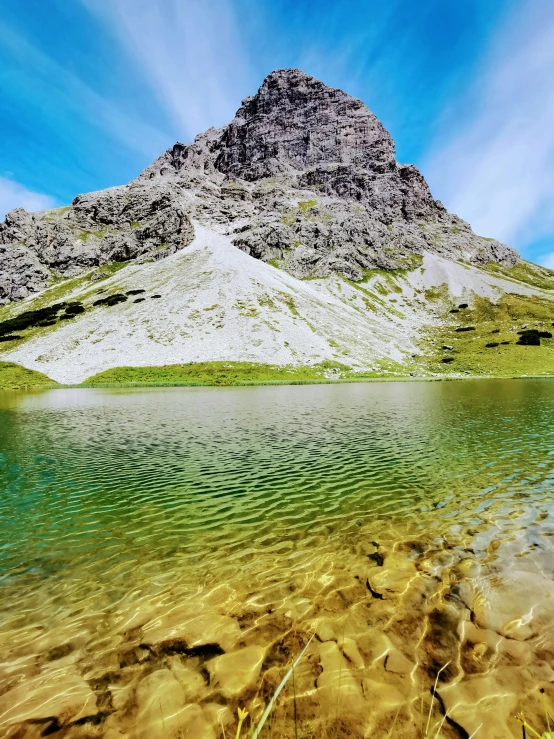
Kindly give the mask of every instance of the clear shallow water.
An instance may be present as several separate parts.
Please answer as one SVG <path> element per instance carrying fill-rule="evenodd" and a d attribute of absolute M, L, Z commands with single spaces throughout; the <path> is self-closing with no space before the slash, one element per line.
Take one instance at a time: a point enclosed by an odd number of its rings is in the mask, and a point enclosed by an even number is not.
<path fill-rule="evenodd" d="M 188 597 L 196 591 L 242 580 L 253 584 L 248 593 L 266 589 L 265 602 L 272 602 L 269 583 L 285 585 L 306 572 L 329 568 L 353 555 L 360 537 L 395 526 L 417 532 L 478 529 L 485 522 L 516 520 L 511 529 L 523 527 L 527 510 L 547 516 L 554 484 L 554 383 L 547 381 L 497 381 L 448 383 L 374 383 L 357 385 L 141 390 L 54 390 L 37 394 L 7 393 L 0 396 L 0 640 L 20 634 L 21 645 L 54 629 L 86 628 L 102 633 L 86 647 L 89 660 L 106 658 L 119 643 L 103 619 L 139 609 L 142 602 L 166 603 Z"/>
<path fill-rule="evenodd" d="M 39 394 L 8 394 L 0 397 L 0 578 L 53 575 L 86 565 L 109 583 L 109 570 L 117 562 L 121 575 L 147 555 L 150 566 L 180 552 L 194 560 L 214 548 L 242 548 L 246 542 L 277 546 L 281 538 L 304 538 L 351 521 L 353 517 L 411 516 L 433 507 L 440 509 L 453 498 L 468 511 L 504 497 L 541 495 L 552 489 L 554 481 L 554 383 L 543 381 L 484 381 L 460 383 L 392 383 L 353 385 L 238 388 L 234 389 L 56 390 Z"/>

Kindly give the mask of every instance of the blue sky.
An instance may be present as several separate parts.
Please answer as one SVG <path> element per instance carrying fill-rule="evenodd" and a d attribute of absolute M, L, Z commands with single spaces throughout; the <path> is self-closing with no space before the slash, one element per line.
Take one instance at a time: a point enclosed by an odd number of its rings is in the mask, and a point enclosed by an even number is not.
<path fill-rule="evenodd" d="M 554 4 L 549 0 L 340 0 L 65 0 L 5 0 L 0 21 L 0 215 L 19 205 L 32 209 L 69 203 L 76 194 L 126 182 L 177 140 L 190 142 L 196 133 L 230 121 L 242 98 L 254 92 L 268 72 L 281 67 L 297 67 L 362 99 L 379 117 L 394 137 L 399 161 L 416 163 L 429 181 L 434 196 L 472 224 L 477 233 L 498 238 L 518 248 L 523 256 L 554 267 Z"/>

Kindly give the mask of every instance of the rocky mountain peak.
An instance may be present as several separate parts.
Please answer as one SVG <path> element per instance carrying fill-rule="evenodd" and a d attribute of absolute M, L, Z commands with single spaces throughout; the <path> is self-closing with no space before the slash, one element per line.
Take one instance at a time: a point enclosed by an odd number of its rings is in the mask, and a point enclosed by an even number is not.
<path fill-rule="evenodd" d="M 266 78 L 257 93 L 243 102 L 234 119 L 224 130 L 215 167 L 226 175 L 252 181 L 279 174 L 303 172 L 320 166 L 337 165 L 355 166 L 378 172 L 392 171 L 395 165 L 393 140 L 376 117 L 361 101 L 298 70 L 276 70 Z"/>
<path fill-rule="evenodd" d="M 267 76 L 256 94 L 243 100 L 233 120 L 221 129 L 211 129 L 196 138 L 194 143 L 188 146 L 178 143 L 143 173 L 142 178 L 180 174 L 183 178 L 199 172 L 213 175 L 222 174 L 226 179 L 253 182 L 276 177 L 285 185 L 300 189 L 312 188 L 331 196 L 363 203 L 385 223 L 391 224 L 395 218 L 412 219 L 434 215 L 444 210 L 441 204 L 433 199 L 425 180 L 414 165 L 401 165 L 396 162 L 393 140 L 376 116 L 358 99 L 336 88 L 331 87 L 297 69 L 280 69 Z"/>
<path fill-rule="evenodd" d="M 491 260 L 511 265 L 519 260 L 515 251 L 496 241 L 475 236 L 468 224 L 448 212 L 432 196 L 424 178 L 415 166 L 397 163 L 391 135 L 362 101 L 297 69 L 279 69 L 268 75 L 254 95 L 243 100 L 233 120 L 226 126 L 199 134 L 192 144 L 177 143 L 128 185 L 76 197 L 70 207 L 36 215 L 14 210 L 0 226 L 0 301 L 19 299 L 45 286 L 52 277 L 71 276 L 110 261 L 160 259 L 189 244 L 194 236 L 194 221 L 230 234 L 234 245 L 252 256 L 273 263 L 299 277 L 328 275 L 336 271 L 354 281 L 363 279 L 365 269 L 411 269 L 426 251 L 451 259 L 483 264 Z"/>
<path fill-rule="evenodd" d="M 211 129 L 195 138 L 194 144 L 188 146 L 178 143 L 158 162 L 171 165 L 176 171 L 193 168 L 218 171 L 229 177 L 253 181 L 277 175 L 294 175 L 321 166 L 353 166 L 377 173 L 394 172 L 396 165 L 393 139 L 376 117 L 360 100 L 336 88 L 331 87 L 297 69 L 281 69 L 273 72 L 266 77 L 256 94 L 243 100 L 231 123 L 219 130 Z"/>

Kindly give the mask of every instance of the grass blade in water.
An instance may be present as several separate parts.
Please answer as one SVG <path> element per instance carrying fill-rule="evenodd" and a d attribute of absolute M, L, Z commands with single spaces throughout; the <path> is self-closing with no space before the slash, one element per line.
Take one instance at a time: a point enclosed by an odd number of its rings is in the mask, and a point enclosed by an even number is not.
<path fill-rule="evenodd" d="M 252 739 L 257 739 L 275 703 L 277 698 L 303 656 L 311 642 L 314 636 L 312 635 L 303 649 L 277 688 L 264 713 L 252 735 Z"/>
<path fill-rule="evenodd" d="M 437 673 L 432 693 L 432 697 L 426 728 L 425 733 L 425 737 L 428 737 L 429 730 L 429 726 L 431 719 L 434 702 L 435 694 L 438 682 L 438 679 L 441 673 L 450 665 L 450 661 L 444 665 Z"/>

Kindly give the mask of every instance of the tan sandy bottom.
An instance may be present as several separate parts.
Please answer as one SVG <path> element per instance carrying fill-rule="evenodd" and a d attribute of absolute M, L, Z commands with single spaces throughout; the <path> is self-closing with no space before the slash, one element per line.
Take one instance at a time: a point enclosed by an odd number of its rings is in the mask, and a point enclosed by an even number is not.
<path fill-rule="evenodd" d="M 441 531 L 431 518 L 350 524 L 312 539 L 299 538 L 257 551 L 225 552 L 220 559 L 182 569 L 177 556 L 148 578 L 148 565 L 121 589 L 121 599 L 115 604 L 103 601 L 102 591 L 82 571 L 78 603 L 65 579 L 50 578 L 19 595 L 15 613 L 9 587 L 5 587 L 3 627 L 0 633 L 0 735 L 12 739 L 42 737 L 108 737 L 209 739 L 235 736 L 238 706 L 249 711 L 241 736 L 249 735 L 282 678 L 311 636 L 315 635 L 263 729 L 262 737 L 404 736 L 457 737 L 521 737 L 518 711 L 542 733 L 546 728 L 539 689 L 544 688 L 546 699 L 554 706 L 554 556 L 551 540 L 554 530 L 546 514 L 529 505 L 500 506 L 474 518 L 475 527 L 459 526 L 445 508 Z"/>

